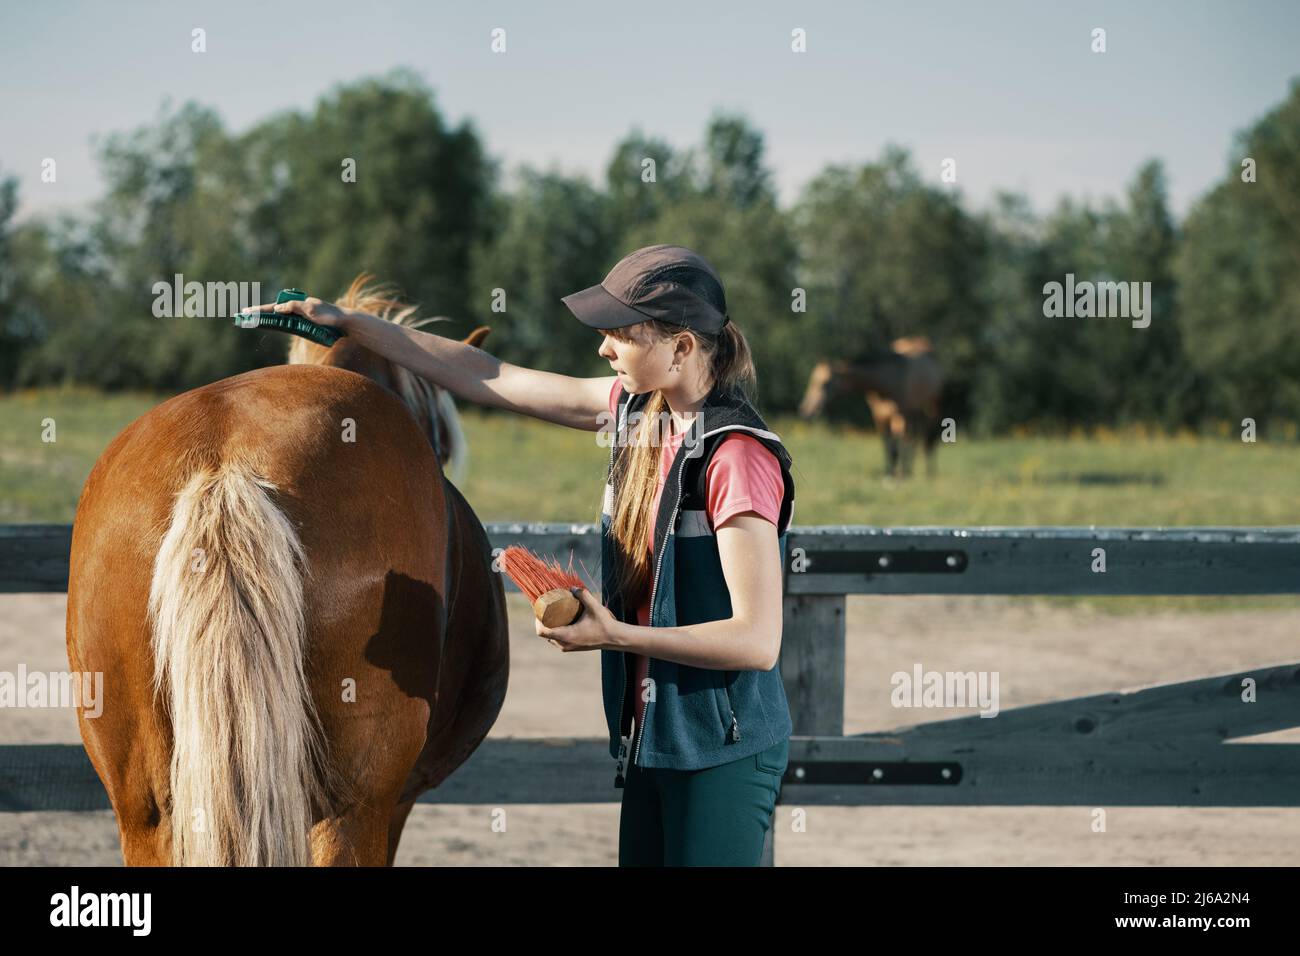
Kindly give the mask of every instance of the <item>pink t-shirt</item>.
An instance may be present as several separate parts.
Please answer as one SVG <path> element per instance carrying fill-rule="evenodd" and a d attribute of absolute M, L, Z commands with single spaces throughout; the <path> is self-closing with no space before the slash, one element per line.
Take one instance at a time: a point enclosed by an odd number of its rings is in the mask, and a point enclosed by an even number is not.
<path fill-rule="evenodd" d="M 706 515 L 712 530 L 737 514 L 753 512 L 775 524 L 778 520 L 785 489 L 779 461 L 759 440 L 742 431 L 735 431 L 724 438 L 715 451 L 706 470 Z M 656 516 L 669 469 L 686 433 L 679 431 L 667 437 L 661 458 L 660 474 L 649 513 Z M 635 654 L 635 714 L 638 727 L 642 721 L 644 709 L 642 694 L 643 683 L 648 673 L 648 656 Z M 649 626 L 649 586 L 636 613 L 637 624 Z M 616 414 L 621 382 L 616 380 L 610 392 L 610 412 Z M 654 520 L 648 529 L 647 550 L 653 554 Z"/>

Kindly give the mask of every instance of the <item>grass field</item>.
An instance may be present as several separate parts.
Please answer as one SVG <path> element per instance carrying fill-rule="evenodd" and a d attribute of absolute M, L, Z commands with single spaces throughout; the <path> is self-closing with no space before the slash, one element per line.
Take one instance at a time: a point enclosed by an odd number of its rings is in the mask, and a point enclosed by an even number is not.
<path fill-rule="evenodd" d="M 768 422 L 792 452 L 796 485 L 795 524 L 1164 526 L 1215 525 L 1300 526 L 1300 444 L 1259 442 L 1193 436 L 1154 437 L 1137 429 L 1094 437 L 963 440 L 937 447 L 937 477 L 910 480 L 892 483 L 881 478 L 882 456 L 879 440 L 869 431 L 775 417 Z M 105 395 L 78 389 L 25 391 L 0 397 L 0 523 L 72 522 L 80 487 L 103 448 L 120 429 L 163 399 L 142 394 Z M 461 410 L 471 450 L 469 472 L 462 489 L 482 521 L 597 521 L 608 451 L 593 433 L 563 428 L 529 418 L 469 406 Z M 1300 606 L 1300 599 L 1284 598 L 1167 598 L 1172 606 Z M 1056 599 L 1061 602 L 1083 601 L 1120 610 L 1130 604 L 1152 609 L 1151 598 Z M 46 419 L 54 422 L 56 441 L 42 441 Z"/>

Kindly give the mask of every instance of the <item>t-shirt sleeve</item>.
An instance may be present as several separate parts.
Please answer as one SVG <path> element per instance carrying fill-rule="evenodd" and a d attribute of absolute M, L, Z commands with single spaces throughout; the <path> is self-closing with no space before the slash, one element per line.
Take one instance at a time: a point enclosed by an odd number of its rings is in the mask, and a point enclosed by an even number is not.
<path fill-rule="evenodd" d="M 755 512 L 777 525 L 784 494 L 784 483 L 780 465 L 775 456 L 758 440 L 742 432 L 725 437 L 713 454 L 706 473 L 707 514 L 714 529 L 734 515 L 746 512 Z"/>
<path fill-rule="evenodd" d="M 621 385 L 621 381 L 616 376 L 612 385 L 609 397 L 609 410 L 612 414 L 616 414 L 618 396 Z"/>

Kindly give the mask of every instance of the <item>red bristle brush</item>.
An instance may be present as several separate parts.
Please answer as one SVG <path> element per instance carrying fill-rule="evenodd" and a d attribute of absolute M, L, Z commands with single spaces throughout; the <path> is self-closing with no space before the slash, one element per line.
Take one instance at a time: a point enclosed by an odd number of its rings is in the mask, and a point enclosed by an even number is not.
<path fill-rule="evenodd" d="M 568 590 L 573 587 L 585 588 L 585 582 L 573 572 L 571 554 L 568 568 L 563 568 L 554 560 L 545 561 L 524 547 L 511 545 L 502 552 L 502 568 L 532 603 L 535 615 L 547 628 L 555 628 L 565 626 L 577 620 L 583 609 L 582 602 Z"/>

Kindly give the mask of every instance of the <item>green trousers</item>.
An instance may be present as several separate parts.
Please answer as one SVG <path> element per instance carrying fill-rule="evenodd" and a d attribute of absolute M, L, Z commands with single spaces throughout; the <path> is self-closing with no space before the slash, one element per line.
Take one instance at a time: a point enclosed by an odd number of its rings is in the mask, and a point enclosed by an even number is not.
<path fill-rule="evenodd" d="M 719 766 L 697 770 L 679 770 L 630 766 L 624 782 L 619 829 L 619 866 L 758 866 L 788 760 L 789 742 L 787 737 L 766 750 Z"/>

